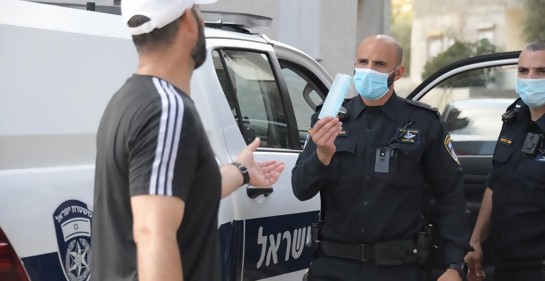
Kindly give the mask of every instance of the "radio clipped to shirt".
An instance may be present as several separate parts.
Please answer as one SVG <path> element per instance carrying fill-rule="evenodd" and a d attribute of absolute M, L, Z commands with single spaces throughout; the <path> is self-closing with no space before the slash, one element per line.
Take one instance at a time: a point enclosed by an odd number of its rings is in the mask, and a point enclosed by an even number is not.
<path fill-rule="evenodd" d="M 543 147 L 544 135 L 542 134 L 537 134 L 529 132 L 528 132 L 524 142 L 521 149 L 522 152 L 530 156 L 536 156 L 538 153 L 542 155 L 545 155 L 545 150 Z"/>
<path fill-rule="evenodd" d="M 377 148 L 376 152 L 375 165 L 375 173 L 389 173 L 389 168 L 390 158 L 396 158 L 399 149 L 392 148 L 391 145 L 393 143 L 399 142 L 400 138 L 402 138 L 405 133 L 412 124 L 414 124 L 414 121 L 408 121 L 399 129 L 399 133 L 390 139 L 384 146 Z"/>
<path fill-rule="evenodd" d="M 383 147 L 377 148 L 376 152 L 375 167 L 375 172 L 378 173 L 389 173 L 389 165 L 390 159 L 393 155 L 392 154 L 396 151 L 392 149 L 386 146 L 387 147 Z"/>

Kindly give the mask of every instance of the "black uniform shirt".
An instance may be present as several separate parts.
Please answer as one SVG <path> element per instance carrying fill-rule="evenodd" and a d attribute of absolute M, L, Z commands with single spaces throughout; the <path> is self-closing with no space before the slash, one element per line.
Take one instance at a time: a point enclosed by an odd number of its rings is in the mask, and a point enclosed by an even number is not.
<path fill-rule="evenodd" d="M 415 239 L 422 224 L 424 182 L 431 183 L 435 191 L 440 211 L 439 225 L 442 236 L 445 240 L 446 263 L 462 262 L 468 246 L 469 234 L 465 214 L 465 201 L 463 191 L 463 174 L 453 150 L 450 145 L 449 136 L 439 119 L 436 111 L 423 104 L 403 99 L 394 94 L 382 107 L 366 107 L 359 96 L 346 101 L 342 104 L 348 110 L 348 117 L 342 121 L 346 135 L 337 137 L 335 141 L 336 151 L 329 166 L 324 166 L 317 157 L 315 144 L 309 139 L 292 172 L 292 184 L 295 195 L 301 200 L 308 200 L 320 192 L 325 199 L 326 209 L 322 234 L 322 239 L 352 244 L 372 243 L 397 239 Z M 377 149 L 386 146 L 391 150 L 386 173 L 376 172 L 375 166 Z M 312 116 L 312 125 L 317 121 L 318 111 Z"/>
<path fill-rule="evenodd" d="M 512 118 L 504 122 L 495 150 L 493 158 L 493 169 L 488 179 L 488 185 L 493 191 L 493 207 L 490 231 L 496 255 L 502 259 L 522 259 L 545 258 L 545 155 L 539 153 L 534 156 L 527 155 L 521 151 L 528 132 L 542 134 L 545 130 L 545 116 L 540 117 L 536 122 L 531 121 L 529 108 L 518 99 L 508 110 L 516 109 L 515 105 L 519 103 L 518 113 Z"/>

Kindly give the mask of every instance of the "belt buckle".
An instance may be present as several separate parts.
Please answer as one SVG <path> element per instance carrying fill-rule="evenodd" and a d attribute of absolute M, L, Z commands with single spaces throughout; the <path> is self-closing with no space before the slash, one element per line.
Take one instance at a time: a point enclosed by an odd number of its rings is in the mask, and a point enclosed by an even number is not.
<path fill-rule="evenodd" d="M 360 258 L 359 256 L 360 261 L 365 263 L 369 261 L 368 250 L 369 249 L 368 245 L 364 244 L 360 244 L 359 246 L 360 254 Z"/>

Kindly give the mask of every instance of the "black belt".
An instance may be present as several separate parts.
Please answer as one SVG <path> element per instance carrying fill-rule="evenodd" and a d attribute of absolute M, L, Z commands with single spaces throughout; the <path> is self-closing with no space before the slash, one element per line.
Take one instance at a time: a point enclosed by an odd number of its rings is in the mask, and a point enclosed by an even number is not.
<path fill-rule="evenodd" d="M 509 270 L 527 268 L 540 268 L 545 269 L 545 259 L 541 259 L 519 260 L 508 260 L 498 259 L 495 264 L 496 267 L 505 270 Z"/>
<path fill-rule="evenodd" d="M 378 265 L 398 265 L 417 262 L 417 258 L 414 252 L 416 246 L 414 240 L 391 240 L 393 241 L 379 242 L 372 245 L 368 244 L 347 244 L 330 241 L 320 241 L 320 250 L 323 255 L 330 257 L 358 260 L 364 263 L 373 262 Z"/>

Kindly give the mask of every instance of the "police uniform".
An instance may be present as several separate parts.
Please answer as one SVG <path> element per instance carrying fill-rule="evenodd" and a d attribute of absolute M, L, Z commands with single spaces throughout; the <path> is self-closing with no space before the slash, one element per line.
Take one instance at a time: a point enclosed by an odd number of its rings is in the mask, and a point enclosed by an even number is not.
<path fill-rule="evenodd" d="M 488 179 L 487 185 L 493 192 L 492 200 L 493 206 L 490 224 L 490 237 L 496 260 L 496 269 L 495 280 L 515 280 L 519 281 L 530 280 L 545 280 L 545 152 L 542 145 L 542 140 L 545 129 L 545 116 L 540 117 L 536 122 L 532 122 L 529 108 L 519 99 L 511 105 L 503 116 L 504 123 L 497 142 L 493 158 L 493 169 Z"/>
<path fill-rule="evenodd" d="M 420 272 L 414 253 L 414 245 L 400 243 L 402 255 L 391 259 L 387 253 L 382 262 L 375 261 L 380 252 L 398 252 L 390 250 L 380 250 L 378 246 L 384 244 L 388 246 L 399 241 L 414 241 L 424 224 L 423 215 L 425 183 L 431 184 L 440 212 L 438 224 L 445 251 L 444 262 L 448 264 L 462 262 L 468 248 L 469 234 L 465 212 L 465 201 L 463 191 L 463 173 L 450 142 L 448 133 L 438 117 L 438 112 L 425 104 L 400 98 L 395 94 L 381 107 L 367 107 L 359 96 L 346 100 L 343 105 L 349 115 L 342 121 L 343 129 L 335 141 L 336 151 L 329 166 L 324 166 L 318 159 L 315 144 L 309 139 L 292 172 L 292 184 L 294 193 L 299 200 L 307 200 L 320 193 L 325 211 L 320 238 L 322 242 L 316 259 L 312 262 L 309 272 L 310 280 L 420 280 Z M 317 121 L 319 110 L 312 117 L 312 125 Z"/>

